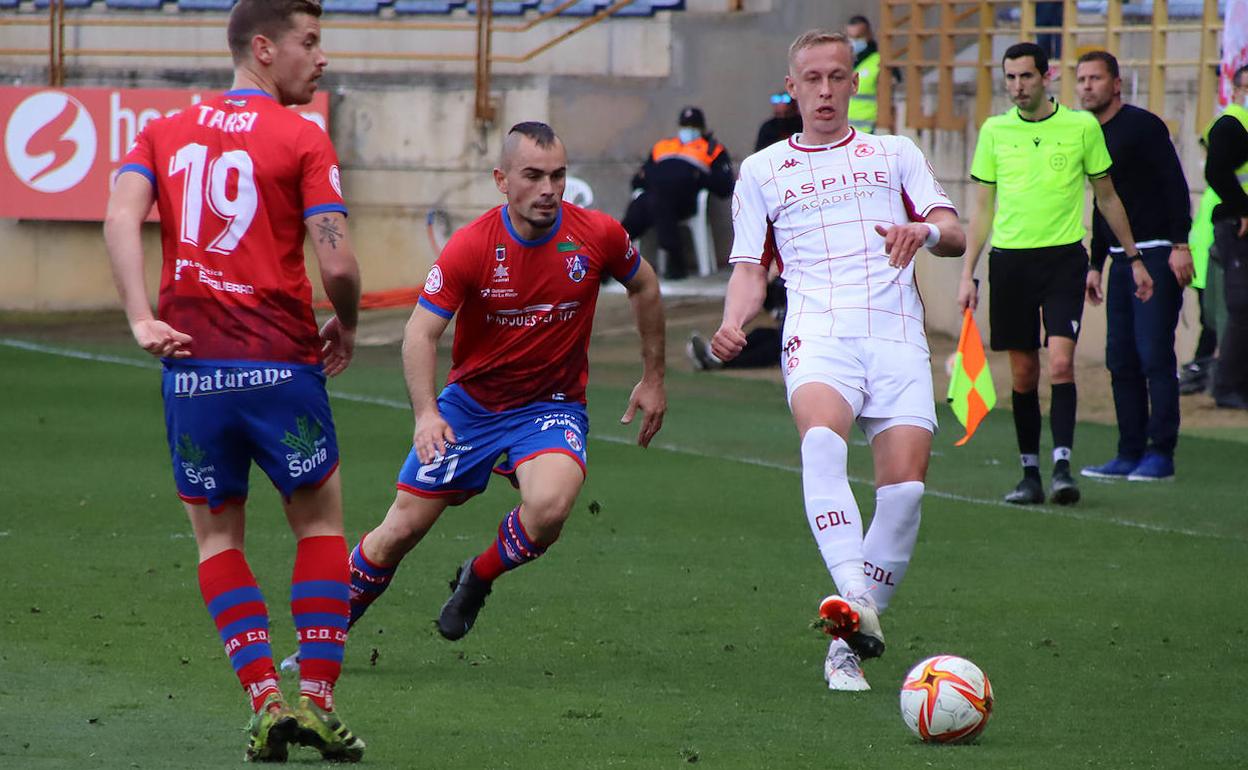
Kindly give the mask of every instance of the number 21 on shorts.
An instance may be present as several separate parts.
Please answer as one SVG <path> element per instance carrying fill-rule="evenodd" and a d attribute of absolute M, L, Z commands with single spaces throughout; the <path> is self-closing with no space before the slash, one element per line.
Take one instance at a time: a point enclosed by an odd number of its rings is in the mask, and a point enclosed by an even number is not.
<path fill-rule="evenodd" d="M 457 454 L 436 457 L 433 462 L 421 465 L 416 474 L 416 478 L 422 483 L 433 486 L 449 484 L 454 477 L 459 458 Z M 440 481 L 434 477 L 444 463 L 446 464 L 446 469 Z"/>

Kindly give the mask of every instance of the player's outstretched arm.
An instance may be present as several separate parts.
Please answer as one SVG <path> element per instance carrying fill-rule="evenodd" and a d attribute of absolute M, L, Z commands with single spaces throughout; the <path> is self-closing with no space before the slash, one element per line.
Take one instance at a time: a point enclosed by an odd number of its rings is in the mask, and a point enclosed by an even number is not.
<path fill-rule="evenodd" d="M 900 270 L 908 266 L 920 248 L 926 246 L 932 254 L 941 257 L 960 257 L 965 249 L 965 235 L 954 211 L 949 208 L 941 207 L 931 211 L 924 222 L 897 223 L 886 227 L 880 223 L 874 226 L 875 232 L 885 239 L 885 252 L 890 266 Z"/>
<path fill-rule="evenodd" d="M 455 442 L 455 433 L 439 412 L 435 393 L 436 359 L 437 343 L 449 323 L 449 318 L 444 318 L 418 305 L 414 310 L 405 328 L 402 350 L 403 369 L 415 422 L 413 446 L 422 463 L 429 463 L 442 454 L 446 442 Z"/>
<path fill-rule="evenodd" d="M 321 328 L 323 365 L 326 376 L 334 376 L 346 369 L 352 359 L 357 325 L 360 295 L 360 278 L 358 264 L 348 234 L 346 216 L 339 212 L 324 212 L 306 218 L 305 223 L 312 240 L 314 252 L 317 258 L 323 286 L 336 314 Z"/>
<path fill-rule="evenodd" d="M 957 299 L 960 309 L 976 310 L 978 298 L 978 289 L 974 279 L 974 274 L 983 249 L 989 239 L 995 207 L 996 187 L 990 184 L 977 184 L 970 214 L 970 230 Z"/>
<path fill-rule="evenodd" d="M 1125 210 L 1109 175 L 1091 180 L 1096 203 L 1111 230 L 1125 250 L 1127 257 L 1132 259 L 1131 266 L 1136 288 L 1135 296 L 1142 301 L 1147 301 L 1151 298 L 1153 290 L 1152 278 L 1142 260 L 1134 258 L 1139 254 Z"/>
<path fill-rule="evenodd" d="M 664 383 L 665 369 L 665 320 L 658 279 L 648 262 L 642 261 L 632 279 L 625 285 L 630 301 L 640 337 L 643 363 L 643 376 L 631 392 L 626 410 L 621 419 L 621 423 L 630 424 L 639 408 L 645 416 L 639 429 L 637 443 L 645 448 L 661 428 L 667 407 Z"/>
<path fill-rule="evenodd" d="M 711 343 L 712 353 L 721 360 L 728 361 L 739 355 L 746 343 L 746 336 L 742 327 L 761 311 L 766 294 L 767 282 L 767 268 L 761 264 L 752 262 L 736 262 L 726 292 L 723 320 L 720 327 L 713 337 Z"/>
<path fill-rule="evenodd" d="M 158 357 L 186 358 L 190 356 L 191 337 L 154 318 L 148 297 L 143 265 L 144 260 L 140 230 L 155 197 L 151 182 L 137 173 L 123 173 L 117 179 L 109 200 L 104 226 L 104 238 L 116 287 L 136 341 L 143 349 Z"/>

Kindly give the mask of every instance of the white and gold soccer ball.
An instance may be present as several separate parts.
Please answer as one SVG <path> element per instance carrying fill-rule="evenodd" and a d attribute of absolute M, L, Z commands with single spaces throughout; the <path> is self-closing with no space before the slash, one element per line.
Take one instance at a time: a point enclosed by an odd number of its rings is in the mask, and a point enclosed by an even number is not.
<path fill-rule="evenodd" d="M 993 708 L 993 693 L 988 677 L 971 661 L 952 655 L 939 655 L 921 661 L 905 676 L 900 692 L 900 708 L 902 717 L 907 726 L 926 743 L 964 743 L 973 741 L 985 729 Z"/>

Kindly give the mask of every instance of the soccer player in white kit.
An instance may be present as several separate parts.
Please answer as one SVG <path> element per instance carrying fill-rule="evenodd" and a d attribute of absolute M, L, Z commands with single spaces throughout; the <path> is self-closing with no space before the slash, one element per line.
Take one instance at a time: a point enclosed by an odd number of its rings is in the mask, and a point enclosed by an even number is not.
<path fill-rule="evenodd" d="M 833 637 L 825 663 L 825 677 L 833 690 L 867 690 L 860 660 L 881 655 L 885 644 L 877 615 L 886 608 L 909 563 L 918 532 L 921 500 L 936 418 L 922 303 L 916 286 L 912 259 L 921 245 L 940 257 L 961 257 L 966 239 L 951 201 L 934 178 L 930 164 L 910 139 L 897 136 L 860 134 L 847 124 L 848 103 L 858 86 L 851 47 L 843 34 L 814 30 L 800 35 L 790 47 L 786 88 L 800 106 L 803 132 L 760 151 L 744 161 L 733 199 L 734 245 L 723 322 L 712 341 L 712 352 L 724 361 L 735 357 L 746 343 L 742 326 L 757 313 L 764 299 L 769 262 L 777 259 L 789 294 L 781 364 L 789 403 L 801 440 L 803 489 L 808 523 L 839 594 L 826 597 L 819 606 L 825 629 Z M 847 439 L 855 420 L 871 444 L 875 471 L 876 507 L 866 536 L 847 475 Z"/>

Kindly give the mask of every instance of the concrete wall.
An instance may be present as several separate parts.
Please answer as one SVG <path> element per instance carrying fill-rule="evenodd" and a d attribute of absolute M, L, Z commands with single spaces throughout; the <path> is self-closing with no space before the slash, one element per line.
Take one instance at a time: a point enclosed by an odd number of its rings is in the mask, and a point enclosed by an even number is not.
<path fill-rule="evenodd" d="M 599 209 L 620 217 L 629 199 L 628 180 L 654 140 L 673 131 L 677 113 L 685 103 L 702 106 L 713 131 L 738 163 L 751 152 L 758 125 L 770 115 L 766 97 L 783 83 L 786 47 L 797 32 L 813 26 L 838 26 L 852 13 L 874 14 L 874 2 L 829 3 L 818 0 L 747 0 L 744 14 L 722 14 L 723 0 L 692 0 L 687 11 L 647 20 L 611 21 L 542 55 L 545 63 L 511 75 L 501 66 L 492 86 L 500 109 L 496 125 L 481 131 L 473 121 L 473 80 L 468 74 L 433 65 L 379 68 L 346 60 L 334 61 L 324 83 L 332 91 L 331 131 L 342 160 L 344 189 L 352 214 L 350 226 L 363 269 L 366 290 L 419 285 L 433 256 L 424 220 L 429 208 L 444 208 L 458 227 L 502 200 L 490 178 L 502 130 L 521 119 L 549 120 L 569 146 L 570 171 L 591 183 Z M 0 273 L 0 308 L 52 309 L 114 306 L 115 302 L 97 224 L 0 221 Z M 220 64 L 200 70 L 185 69 L 180 61 L 163 65 L 127 60 L 109 68 L 71 69 L 72 85 L 112 84 L 228 86 L 229 71 Z M 966 134 L 925 132 L 914 136 L 933 161 L 940 179 L 963 210 L 971 200 L 967 172 L 975 135 L 971 129 Z M 931 329 L 955 334 L 960 323 L 953 301 L 960 261 L 921 257 L 919 271 Z M 1181 72 L 1167 82 L 1167 116 L 1178 131 L 1178 146 L 1194 192 L 1204 189 L 1194 132 L 1195 80 Z M 725 259 L 732 238 L 726 203 L 712 199 L 711 215 L 717 253 Z M 1104 310 L 1088 308 L 1081 355 L 1100 357 Z M 1142 58 L 1145 40 L 1128 37 L 1123 55 Z M 1188 350 L 1196 323 L 1186 314 L 1179 349 Z M 973 113 L 973 83 L 960 89 L 961 110 Z M 327 32 L 327 44 L 366 45 L 364 40 Z M 218 45 L 219 31 L 210 29 L 187 45 Z M 30 72 L 9 71 L 8 82 L 34 79 L 40 68 L 32 63 Z M 998 83 L 995 110 L 1007 108 Z M 148 233 L 148 253 L 157 254 L 158 242 Z M 1148 96 L 1136 89 L 1134 97 L 1144 105 Z M 1132 74 L 1127 72 L 1127 94 L 1132 97 Z M 1172 34 L 1172 49 L 1186 43 Z M 1184 313 L 1194 315 L 1193 301 Z"/>

